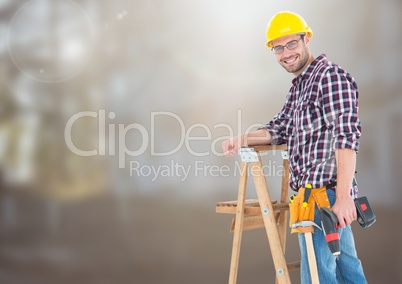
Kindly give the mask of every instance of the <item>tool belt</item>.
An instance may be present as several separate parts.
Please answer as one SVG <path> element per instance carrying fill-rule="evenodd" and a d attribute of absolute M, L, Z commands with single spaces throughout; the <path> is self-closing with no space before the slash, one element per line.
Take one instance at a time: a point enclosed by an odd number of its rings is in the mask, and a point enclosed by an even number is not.
<path fill-rule="evenodd" d="M 291 233 L 301 233 L 314 232 L 314 226 L 307 227 L 303 227 L 293 228 L 292 225 L 294 223 L 304 221 L 314 221 L 315 205 L 319 208 L 324 207 L 330 208 L 330 203 L 326 191 L 326 187 L 324 187 L 313 189 L 307 186 L 304 188 L 300 188 L 297 195 L 292 195 L 290 198 L 289 208 L 290 214 L 289 226 L 292 228 Z"/>

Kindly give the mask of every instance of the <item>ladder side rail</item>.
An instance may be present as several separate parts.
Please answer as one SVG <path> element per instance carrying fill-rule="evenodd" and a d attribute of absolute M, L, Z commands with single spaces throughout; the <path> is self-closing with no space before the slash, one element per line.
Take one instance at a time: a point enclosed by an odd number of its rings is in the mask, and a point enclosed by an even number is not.
<path fill-rule="evenodd" d="M 246 190 L 248 175 L 248 163 L 243 162 L 242 165 L 238 191 L 238 198 L 236 214 L 236 219 L 234 231 L 232 251 L 229 280 L 229 284 L 235 284 L 237 280 L 238 268 L 240 252 L 241 243 L 243 227 L 244 219 L 244 212 L 246 196 Z"/>

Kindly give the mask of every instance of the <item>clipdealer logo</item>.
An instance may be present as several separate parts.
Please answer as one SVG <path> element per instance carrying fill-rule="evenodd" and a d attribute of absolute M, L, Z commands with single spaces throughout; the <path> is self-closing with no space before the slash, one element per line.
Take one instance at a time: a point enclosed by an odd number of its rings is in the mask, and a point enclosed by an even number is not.
<path fill-rule="evenodd" d="M 150 178 L 153 182 L 159 177 L 176 177 L 183 181 L 189 177 L 190 173 L 193 173 L 195 177 L 205 176 L 218 177 L 228 177 L 232 175 L 231 168 L 227 165 L 221 165 L 207 164 L 198 158 L 192 165 L 186 164 L 173 160 L 165 164 L 148 164 L 140 163 L 139 159 L 135 159 L 149 151 L 152 156 L 166 157 L 174 154 L 185 147 L 189 154 L 195 157 L 204 157 L 212 154 L 218 157 L 224 156 L 224 153 L 216 150 L 224 140 L 243 133 L 247 133 L 262 124 L 255 124 L 251 125 L 243 132 L 242 129 L 242 114 L 240 109 L 237 110 L 237 133 L 229 124 L 221 123 L 216 124 L 211 127 L 201 123 L 193 124 L 186 128 L 184 121 L 180 116 L 174 113 L 165 111 L 150 112 L 150 125 L 149 129 L 140 123 L 120 124 L 112 123 L 116 116 L 115 112 L 106 112 L 105 108 L 98 111 L 85 111 L 79 112 L 71 116 L 67 122 L 64 131 L 64 136 L 67 147 L 75 154 L 83 157 L 102 156 L 117 156 L 118 160 L 118 167 L 123 170 L 127 165 L 127 157 L 135 158 L 129 161 L 130 171 L 130 176 L 145 177 Z M 155 143 L 156 137 L 157 119 L 173 119 L 178 125 L 180 132 L 179 142 L 170 149 L 165 151 L 157 151 Z M 97 135 L 98 145 L 93 149 L 83 149 L 76 145 L 73 140 L 73 127 L 78 124 L 84 119 L 95 119 L 98 123 Z M 139 138 L 139 147 L 134 150 L 126 146 L 126 137 L 129 133 L 136 134 Z M 210 142 L 209 150 L 201 152 L 197 151 L 191 147 L 191 141 L 201 141 Z M 220 129 L 225 131 L 229 134 L 212 139 L 212 130 Z M 279 166 L 269 164 L 267 170 L 270 175 L 282 170 Z M 236 161 L 233 171 L 233 175 L 240 173 L 240 163 Z M 195 136 L 193 132 L 201 130 L 206 134 L 202 136 Z"/>

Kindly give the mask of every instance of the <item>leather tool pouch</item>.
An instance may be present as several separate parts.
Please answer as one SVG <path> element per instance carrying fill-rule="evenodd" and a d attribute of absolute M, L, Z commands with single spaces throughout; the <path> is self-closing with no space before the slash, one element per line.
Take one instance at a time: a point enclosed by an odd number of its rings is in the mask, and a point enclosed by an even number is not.
<path fill-rule="evenodd" d="M 326 193 L 326 187 L 321 187 L 323 188 L 312 189 L 310 196 L 307 203 L 307 206 L 303 206 L 303 203 L 305 188 L 300 188 L 298 194 L 294 197 L 293 201 L 289 205 L 290 217 L 289 224 L 292 229 L 290 233 L 299 233 L 314 232 L 314 226 L 304 227 L 292 228 L 292 224 L 302 221 L 314 221 L 315 206 L 318 206 L 318 208 L 325 207 L 330 208 L 330 205 L 328 197 Z"/>
<path fill-rule="evenodd" d="M 356 206 L 357 214 L 357 220 L 360 225 L 364 228 L 370 227 L 376 220 L 376 216 L 369 203 L 367 197 L 363 196 L 354 200 Z"/>

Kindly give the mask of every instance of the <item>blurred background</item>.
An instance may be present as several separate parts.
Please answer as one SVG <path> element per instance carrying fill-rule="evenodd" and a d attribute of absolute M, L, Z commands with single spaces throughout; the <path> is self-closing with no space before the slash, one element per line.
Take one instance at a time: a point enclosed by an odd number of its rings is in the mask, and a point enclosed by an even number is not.
<path fill-rule="evenodd" d="M 265 47 L 265 28 L 270 18 L 278 11 L 289 10 L 301 14 L 315 32 L 310 47 L 315 57 L 323 53 L 350 72 L 358 82 L 360 93 L 360 112 L 363 128 L 357 172 L 361 195 L 368 196 L 377 215 L 377 222 L 366 230 L 353 223 L 358 252 L 370 283 L 402 283 L 402 255 L 400 214 L 402 153 L 399 147 L 402 141 L 401 51 L 402 47 L 401 18 L 402 2 L 395 0 L 288 1 L 134 0 L 101 1 L 89 0 L 0 0 L 0 283 L 167 283 L 225 283 L 228 279 L 233 234 L 229 233 L 231 216 L 215 214 L 215 202 L 237 199 L 240 158 L 222 158 L 221 143 L 224 139 L 268 122 L 281 108 L 293 77 L 278 65 L 271 51 Z M 274 270 L 264 229 L 244 233 L 239 268 L 238 283 L 274 283 Z M 273 196 L 278 196 L 281 168 L 281 156 L 275 153 L 265 157 L 267 180 Z M 289 234 L 287 256 L 291 262 L 299 259 L 297 236 Z M 256 198 L 255 189 L 250 181 L 248 198 Z M 297 272 L 291 272 L 292 283 L 300 283 Z"/>

